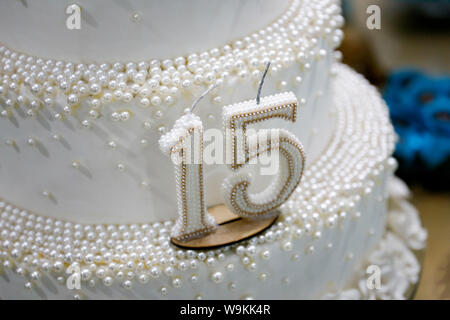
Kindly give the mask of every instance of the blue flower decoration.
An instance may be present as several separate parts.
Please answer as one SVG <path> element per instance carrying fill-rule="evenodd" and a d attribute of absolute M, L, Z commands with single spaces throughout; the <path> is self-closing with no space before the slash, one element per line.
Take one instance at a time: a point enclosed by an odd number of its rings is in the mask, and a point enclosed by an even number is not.
<path fill-rule="evenodd" d="M 425 128 L 429 131 L 438 135 L 442 135 L 448 137 L 450 141 L 450 97 L 440 96 L 428 107 L 423 109 L 423 113 Z"/>
<path fill-rule="evenodd" d="M 389 77 L 385 92 L 384 97 L 389 107 L 391 116 L 393 119 L 405 122 L 410 126 L 417 126 L 420 122 L 420 109 L 411 107 L 411 102 L 407 93 L 411 91 L 411 85 L 416 82 L 421 82 L 422 78 L 422 75 L 416 71 L 412 70 L 404 70 L 393 74 Z"/>
<path fill-rule="evenodd" d="M 396 149 L 396 155 L 403 160 L 405 164 L 411 166 L 417 158 L 421 159 L 429 169 L 436 168 L 450 157 L 450 77 L 430 78 L 414 70 L 401 70 L 389 75 L 384 97 L 389 107 L 391 117 L 396 131 L 399 137 Z"/>

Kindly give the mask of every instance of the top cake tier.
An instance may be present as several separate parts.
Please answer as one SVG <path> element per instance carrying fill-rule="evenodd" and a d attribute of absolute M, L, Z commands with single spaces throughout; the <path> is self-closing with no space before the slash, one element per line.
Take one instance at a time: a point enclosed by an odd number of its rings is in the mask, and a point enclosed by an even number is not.
<path fill-rule="evenodd" d="M 231 42 L 261 29 L 279 18 L 288 8 L 290 0 L 189 0 L 156 0 L 152 1 L 142 0 L 112 1 L 108 0 L 76 1 L 32 0 L 34 1 L 0 1 L 0 38 L 3 43 L 19 51 L 46 58 L 68 60 L 75 62 L 97 62 L 101 59 L 107 61 L 137 61 L 151 58 L 166 59 L 206 50 Z M 65 25 L 71 14 L 66 14 L 66 8 L 75 3 L 81 8 L 80 21 L 80 28 L 71 30 Z"/>
<path fill-rule="evenodd" d="M 0 1 L 0 197 L 24 208 L 46 216 L 81 223 L 144 223 L 177 218 L 177 208 L 173 164 L 159 150 L 158 140 L 209 86 L 217 85 L 195 110 L 207 129 L 223 130 L 222 107 L 255 98 L 258 85 L 267 62 L 272 62 L 264 84 L 263 96 L 290 91 L 298 98 L 299 106 L 296 122 L 287 123 L 279 119 L 271 119 L 267 127 L 288 129 L 300 140 L 307 155 L 306 166 L 320 156 L 334 132 L 335 120 L 331 114 L 332 98 L 328 89 L 329 77 L 335 59 L 334 51 L 343 37 L 340 28 L 343 22 L 338 0 L 278 1 L 236 1 L 100 1 L 77 2 L 81 9 L 81 30 L 67 30 L 65 23 L 67 2 L 38 0 L 34 1 Z M 210 206 L 224 203 L 219 191 L 223 180 L 230 173 L 224 164 L 212 164 L 205 167 L 206 204 Z M 113 35 L 119 41 L 111 41 L 108 35 Z M 263 124 L 255 124 L 254 128 L 265 128 Z M 155 10 L 160 14 L 151 19 Z"/>

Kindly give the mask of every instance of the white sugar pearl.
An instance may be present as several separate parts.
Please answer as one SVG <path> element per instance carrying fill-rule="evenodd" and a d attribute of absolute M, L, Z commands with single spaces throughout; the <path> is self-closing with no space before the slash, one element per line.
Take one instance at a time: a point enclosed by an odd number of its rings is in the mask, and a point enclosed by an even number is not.
<path fill-rule="evenodd" d="M 327 226 L 332 228 L 333 227 L 337 226 L 336 225 L 336 219 L 333 217 L 329 217 L 328 219 L 327 217 L 326 224 Z"/>
<path fill-rule="evenodd" d="M 295 237 L 295 238 L 299 239 L 298 238 L 302 237 L 303 233 L 303 230 L 299 228 L 297 229 L 296 229 L 294 233 Z"/>
<path fill-rule="evenodd" d="M 3 110 L 0 112 L 0 116 L 4 118 L 8 118 L 10 114 L 9 113 L 7 110 Z"/>
<path fill-rule="evenodd" d="M 161 99 L 160 97 L 155 95 L 155 97 L 154 95 L 151 99 L 151 104 L 154 106 L 159 106 L 161 103 Z"/>
<path fill-rule="evenodd" d="M 73 161 L 72 162 L 72 167 L 77 169 L 78 168 L 80 167 L 80 162 L 75 160 Z"/>
<path fill-rule="evenodd" d="M 111 149 L 116 149 L 117 147 L 117 143 L 114 141 L 110 141 L 109 140 L 108 145 Z"/>
<path fill-rule="evenodd" d="M 46 190 L 45 189 L 42 193 L 43 196 L 45 197 L 49 197 L 50 198 L 52 194 L 50 194 L 52 193 Z"/>
<path fill-rule="evenodd" d="M 165 274 L 170 277 L 171 276 L 174 274 L 174 270 L 173 268 L 169 266 L 170 267 L 166 267 L 164 271 Z"/>
<path fill-rule="evenodd" d="M 145 284 L 147 283 L 149 279 L 147 275 L 145 274 L 140 274 L 138 278 L 140 283 Z"/>
<path fill-rule="evenodd" d="M 182 286 L 182 282 L 181 278 L 177 277 L 175 277 L 172 281 L 172 283 L 173 287 L 178 288 L 180 288 Z"/>
<path fill-rule="evenodd" d="M 165 103 L 170 106 L 171 104 L 172 106 L 175 102 L 175 101 L 174 97 L 173 97 L 169 95 L 165 97 L 164 100 Z"/>
<path fill-rule="evenodd" d="M 132 287 L 132 282 L 129 280 L 127 280 L 123 282 L 123 287 L 126 289 L 131 289 Z"/>
<path fill-rule="evenodd" d="M 117 121 L 121 120 L 121 116 L 120 113 L 116 112 L 113 112 L 111 115 L 111 117 L 113 121 Z"/>
<path fill-rule="evenodd" d="M 313 245 L 309 245 L 308 247 L 307 245 L 306 252 L 307 254 L 311 254 L 313 253 L 315 249 Z"/>
<path fill-rule="evenodd" d="M 160 125 L 158 128 L 158 132 L 161 134 L 164 134 L 166 131 L 167 130 L 165 126 L 164 125 Z"/>
<path fill-rule="evenodd" d="M 227 263 L 226 269 L 227 271 L 232 272 L 234 269 L 234 264 L 230 263 L 228 265 Z"/>
<path fill-rule="evenodd" d="M 258 277 L 258 279 L 262 281 L 266 281 L 268 277 L 269 276 L 265 273 L 260 273 Z"/>
<path fill-rule="evenodd" d="M 189 80 L 184 80 L 182 83 L 182 87 L 187 89 L 188 88 L 191 86 L 191 81 Z"/>
<path fill-rule="evenodd" d="M 211 278 L 213 282 L 218 284 L 219 283 L 223 282 L 224 278 L 223 274 L 220 272 L 214 272 L 211 276 Z"/>
<path fill-rule="evenodd" d="M 72 106 L 76 105 L 79 101 L 78 96 L 74 94 L 70 94 L 67 99 L 68 104 L 71 106 Z"/>
<path fill-rule="evenodd" d="M 30 275 L 31 279 L 37 281 L 35 280 L 39 280 L 41 278 L 41 274 L 37 271 L 33 271 Z"/>
<path fill-rule="evenodd" d="M 270 252 L 269 250 L 265 250 L 261 252 L 261 258 L 265 260 L 268 260 L 270 257 Z"/>
<path fill-rule="evenodd" d="M 129 120 L 131 116 L 131 113 L 128 111 L 124 111 L 120 113 L 120 120 L 125 121 Z"/>
<path fill-rule="evenodd" d="M 282 245 L 282 249 L 285 251 L 291 251 L 293 248 L 292 242 L 288 241 L 285 241 Z"/>
<path fill-rule="evenodd" d="M 103 284 L 108 287 L 112 285 L 113 283 L 113 278 L 108 276 L 103 279 Z"/>
<path fill-rule="evenodd" d="M 210 257 L 206 260 L 206 264 L 209 266 L 215 266 L 217 263 L 216 259 L 212 257 Z"/>
<path fill-rule="evenodd" d="M 193 269 L 197 269 L 199 264 L 198 265 L 198 260 L 194 259 L 193 258 L 190 262 L 190 268 Z"/>
<path fill-rule="evenodd" d="M 178 269 L 181 271 L 185 271 L 187 270 L 189 266 L 188 265 L 185 261 L 180 261 L 182 262 L 178 263 Z"/>
<path fill-rule="evenodd" d="M 154 112 L 154 115 L 155 119 L 159 119 L 163 117 L 163 112 L 160 110 L 158 110 Z"/>
<path fill-rule="evenodd" d="M 248 248 L 247 246 L 246 253 L 246 254 L 250 256 L 254 256 L 256 253 L 256 247 L 254 246 L 249 246 Z"/>
<path fill-rule="evenodd" d="M 94 119 L 98 118 L 99 116 L 99 112 L 96 110 L 90 110 L 89 112 L 89 116 Z"/>
<path fill-rule="evenodd" d="M 28 138 L 27 140 L 27 144 L 31 146 L 35 146 L 36 144 L 36 140 L 33 138 Z"/>
<path fill-rule="evenodd" d="M 92 124 L 90 120 L 83 120 L 82 123 L 83 127 L 87 128 L 91 128 L 92 126 Z"/>
<path fill-rule="evenodd" d="M 152 127 L 151 123 L 148 121 L 144 121 L 143 123 L 143 127 L 146 129 L 151 129 Z"/>
<path fill-rule="evenodd" d="M 148 107 L 150 104 L 150 100 L 147 98 L 145 97 L 141 99 L 140 98 L 139 103 L 144 107 Z"/>
<path fill-rule="evenodd" d="M 150 273 L 153 278 L 157 278 L 161 275 L 161 271 L 158 267 L 154 266 L 156 267 L 152 267 L 150 270 Z"/>
<path fill-rule="evenodd" d="M 255 262 L 250 262 L 252 263 L 248 264 L 247 269 L 252 272 L 256 271 L 257 266 Z"/>

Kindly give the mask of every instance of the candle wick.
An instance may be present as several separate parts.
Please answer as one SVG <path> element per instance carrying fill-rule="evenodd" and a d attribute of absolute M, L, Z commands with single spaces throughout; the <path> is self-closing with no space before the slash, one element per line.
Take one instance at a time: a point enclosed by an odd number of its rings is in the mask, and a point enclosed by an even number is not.
<path fill-rule="evenodd" d="M 217 82 L 216 84 L 215 84 L 211 86 L 198 97 L 192 104 L 190 110 L 192 113 L 194 109 L 203 97 L 207 95 L 207 94 L 218 86 Z"/>
<path fill-rule="evenodd" d="M 256 100 L 256 104 L 259 105 L 260 101 L 260 97 L 263 84 L 271 63 L 269 61 L 266 66 L 265 70 L 260 81 L 258 88 Z"/>

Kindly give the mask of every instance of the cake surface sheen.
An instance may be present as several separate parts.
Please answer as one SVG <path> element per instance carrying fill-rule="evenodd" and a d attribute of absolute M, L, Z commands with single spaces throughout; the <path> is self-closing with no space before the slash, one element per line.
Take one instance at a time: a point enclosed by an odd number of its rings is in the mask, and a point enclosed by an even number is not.
<path fill-rule="evenodd" d="M 40 0 L 33 2 L 1 2 L 0 10 L 0 299 L 124 299 L 234 299 L 403 298 L 408 285 L 417 282 L 420 266 L 410 250 L 423 248 L 426 237 L 414 208 L 407 203 L 408 189 L 392 175 L 396 165 L 391 155 L 396 143 L 386 107 L 375 88 L 354 71 L 338 62 L 339 54 L 335 52 L 343 36 L 339 0 L 291 1 L 205 1 L 155 1 L 101 2 L 78 1 L 82 11 L 81 30 L 65 29 L 65 7 L 71 3 Z M 158 140 L 207 87 L 217 85 L 194 110 L 206 129 L 222 129 L 222 106 L 254 98 L 265 66 L 270 61 L 272 65 L 265 81 L 263 96 L 291 90 L 300 103 L 296 122 L 287 124 L 276 118 L 254 128 L 284 128 L 296 135 L 303 145 L 307 155 L 302 182 L 283 206 L 277 222 L 259 235 L 245 241 L 217 249 L 196 251 L 180 249 L 170 243 L 170 231 L 177 216 L 173 165 L 159 149 Z M 224 203 L 219 186 L 230 173 L 224 164 L 205 165 L 206 205 L 212 206 Z M 382 289 L 368 290 L 366 284 L 366 266 L 380 265 Z M 81 289 L 67 288 L 68 270 L 79 270 Z M 45 8 L 56 14 L 41 24 Z M 248 168 L 262 184 L 265 180 L 257 175 L 258 165 Z M 13 23 L 13 29 L 1 28 L 3 23 Z M 47 33 L 46 43 L 35 40 Z M 177 26 L 187 26 L 177 33 Z"/>

